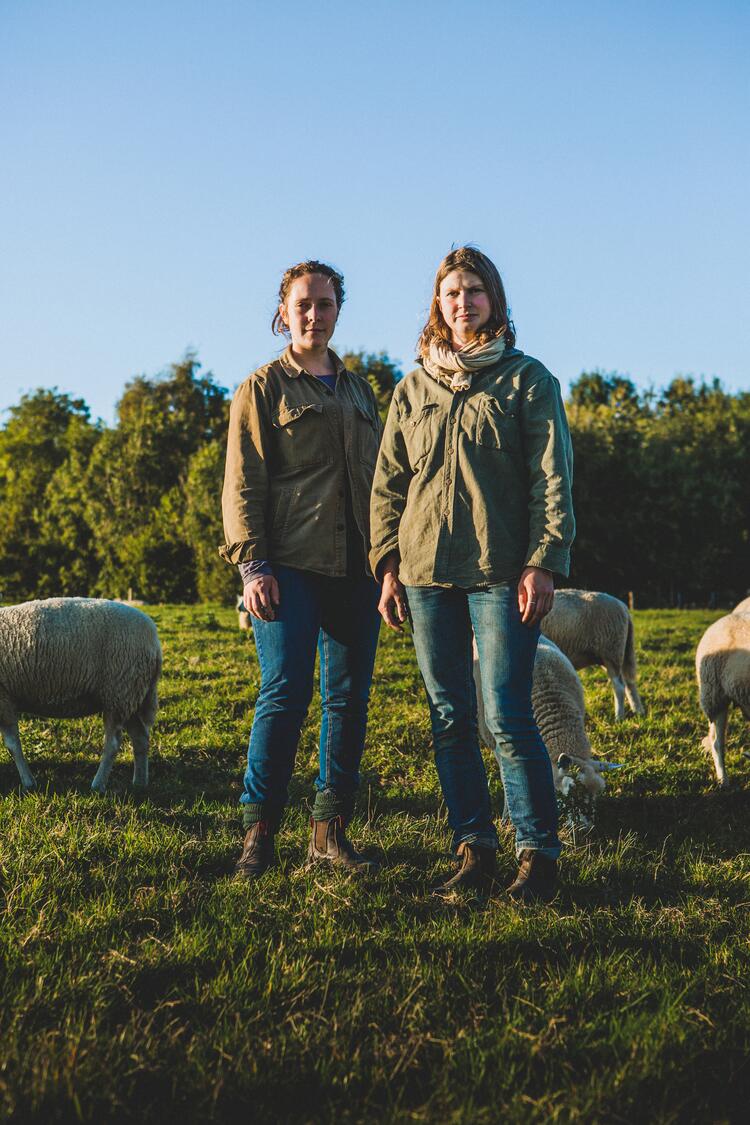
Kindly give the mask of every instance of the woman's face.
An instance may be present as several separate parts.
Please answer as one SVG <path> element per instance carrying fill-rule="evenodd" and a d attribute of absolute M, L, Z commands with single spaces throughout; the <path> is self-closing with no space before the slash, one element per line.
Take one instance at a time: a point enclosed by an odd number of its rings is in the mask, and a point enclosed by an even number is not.
<path fill-rule="evenodd" d="M 326 347 L 334 332 L 338 314 L 335 291 L 329 278 L 316 272 L 293 280 L 285 301 L 280 307 L 281 317 L 291 333 L 292 347 L 302 351 Z"/>
<path fill-rule="evenodd" d="M 491 315 L 490 298 L 480 277 L 472 271 L 457 269 L 447 274 L 440 284 L 438 302 L 445 323 L 451 333 L 454 345 L 462 346 L 472 341 L 481 328 L 488 323 Z"/>

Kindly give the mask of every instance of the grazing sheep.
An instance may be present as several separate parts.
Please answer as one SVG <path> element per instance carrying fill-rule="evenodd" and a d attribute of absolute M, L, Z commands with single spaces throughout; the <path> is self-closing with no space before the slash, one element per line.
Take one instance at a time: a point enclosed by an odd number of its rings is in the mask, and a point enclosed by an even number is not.
<path fill-rule="evenodd" d="M 605 593 L 570 589 L 563 589 L 555 593 L 552 610 L 542 619 L 541 631 L 562 650 L 576 669 L 599 664 L 605 667 L 613 687 L 615 702 L 615 720 L 624 719 L 624 699 L 636 714 L 644 714 L 644 708 L 637 688 L 633 625 L 628 609 L 620 600 Z"/>
<path fill-rule="evenodd" d="M 25 790 L 36 785 L 21 748 L 18 726 L 18 714 L 69 719 L 103 712 L 105 736 L 101 762 L 90 788 L 103 795 L 125 729 L 130 734 L 134 751 L 133 785 L 147 785 L 149 736 L 157 709 L 157 684 L 161 670 L 161 649 L 155 623 L 138 609 L 118 602 L 83 598 L 57 598 L 0 608 L 0 732 L 15 762 Z"/>
<path fill-rule="evenodd" d="M 721 618 L 708 627 L 698 645 L 696 653 L 696 671 L 699 688 L 700 705 L 709 721 L 709 733 L 702 743 L 712 756 L 718 782 L 722 787 L 727 784 L 724 756 L 729 707 L 732 703 L 739 707 L 746 718 L 750 718 L 750 614 L 735 612 Z"/>
<path fill-rule="evenodd" d="M 733 610 L 732 612 L 736 614 L 739 613 L 750 613 L 750 597 L 747 597 L 740 602 Z"/>
<path fill-rule="evenodd" d="M 569 771 L 572 764 L 578 768 L 578 779 L 593 796 L 598 795 L 606 786 L 601 774 L 604 770 L 618 768 L 611 763 L 595 760 L 585 728 L 585 706 L 583 689 L 579 678 L 571 663 L 558 647 L 547 638 L 541 636 L 537 650 L 532 681 L 532 705 L 535 718 L 552 763 L 555 786 L 566 796 L 575 782 Z M 479 735 L 482 742 L 490 748 L 494 747 L 494 740 L 486 724 L 477 650 L 475 643 L 473 668 L 477 697 Z"/>

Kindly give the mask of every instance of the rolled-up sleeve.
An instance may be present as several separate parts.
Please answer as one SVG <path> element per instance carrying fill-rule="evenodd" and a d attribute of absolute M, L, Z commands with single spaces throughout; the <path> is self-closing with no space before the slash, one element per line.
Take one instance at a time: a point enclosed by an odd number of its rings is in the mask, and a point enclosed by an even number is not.
<path fill-rule="evenodd" d="M 370 517 L 371 548 L 369 558 L 372 574 L 379 578 L 378 567 L 387 555 L 399 549 L 399 527 L 405 506 L 412 473 L 401 427 L 398 400 L 398 395 L 394 394 L 389 408 L 376 465 L 371 496 Z"/>
<path fill-rule="evenodd" d="M 265 517 L 268 488 L 268 440 L 269 421 L 266 417 L 266 405 L 258 379 L 251 377 L 238 388 L 231 405 L 222 500 L 222 507 L 225 543 L 219 547 L 219 555 L 231 564 L 268 559 L 267 533 Z"/>
<path fill-rule="evenodd" d="M 564 576 L 568 575 L 570 567 L 570 551 L 575 532 L 572 496 L 573 455 L 570 435 L 558 381 L 548 372 L 526 387 L 522 400 L 524 450 L 529 479 L 529 537 L 525 565 L 544 568 Z"/>

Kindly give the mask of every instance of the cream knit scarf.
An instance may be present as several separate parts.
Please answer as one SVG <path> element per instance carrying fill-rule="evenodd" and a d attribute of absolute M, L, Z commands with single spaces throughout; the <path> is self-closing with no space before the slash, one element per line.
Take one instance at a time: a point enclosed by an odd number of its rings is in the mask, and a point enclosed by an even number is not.
<path fill-rule="evenodd" d="M 475 341 L 459 351 L 454 351 L 441 341 L 434 340 L 430 343 L 428 354 L 422 356 L 423 366 L 428 373 L 439 381 L 448 382 L 452 391 L 464 391 L 470 389 L 472 376 L 474 372 L 499 361 L 506 347 L 504 329 L 497 336 L 483 343 Z"/>

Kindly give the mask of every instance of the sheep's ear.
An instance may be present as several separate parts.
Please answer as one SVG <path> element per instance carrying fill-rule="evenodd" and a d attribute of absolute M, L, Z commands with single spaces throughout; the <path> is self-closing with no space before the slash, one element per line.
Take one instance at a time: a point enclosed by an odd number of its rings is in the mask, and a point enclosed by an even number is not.
<path fill-rule="evenodd" d="M 591 765 L 596 771 L 600 773 L 618 769 L 625 767 L 623 763 L 617 763 L 606 761 L 592 760 Z"/>

